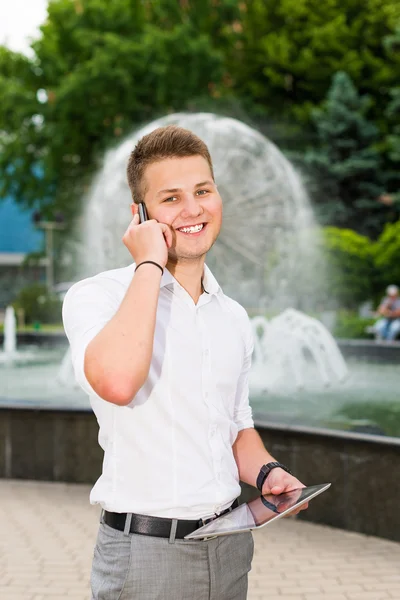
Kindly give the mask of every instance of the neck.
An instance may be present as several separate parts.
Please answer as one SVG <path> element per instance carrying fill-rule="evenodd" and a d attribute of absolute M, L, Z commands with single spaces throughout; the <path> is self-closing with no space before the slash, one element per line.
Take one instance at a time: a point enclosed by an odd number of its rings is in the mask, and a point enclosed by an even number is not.
<path fill-rule="evenodd" d="M 187 262 L 183 261 L 173 262 L 168 260 L 166 267 L 180 284 L 189 294 L 196 304 L 203 291 L 202 285 L 202 281 L 204 270 L 205 257 L 203 257 L 197 261 L 192 260 Z"/>

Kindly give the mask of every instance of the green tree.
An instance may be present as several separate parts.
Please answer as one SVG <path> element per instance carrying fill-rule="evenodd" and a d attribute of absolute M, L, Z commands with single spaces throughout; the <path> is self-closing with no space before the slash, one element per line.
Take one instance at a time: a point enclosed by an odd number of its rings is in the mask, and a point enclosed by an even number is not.
<path fill-rule="evenodd" d="M 362 94 L 368 93 L 372 99 L 371 108 L 376 119 L 382 119 L 382 106 L 386 105 L 389 89 L 398 83 L 399 56 L 382 43 L 385 36 L 393 34 L 400 21 L 400 3 L 395 0 L 285 0 L 242 0 L 239 4 L 241 16 L 227 61 L 234 81 L 232 90 L 240 96 L 251 99 L 262 112 L 282 118 L 285 114 L 300 121 L 308 122 L 311 110 L 319 105 L 326 95 L 332 76 L 338 71 L 346 71 Z"/>
<path fill-rule="evenodd" d="M 379 137 L 377 128 L 367 117 L 371 99 L 359 94 L 348 75 L 342 71 L 334 76 L 324 107 L 313 112 L 313 119 L 316 129 L 318 144 L 305 153 L 304 162 L 314 176 L 317 184 L 313 191 L 313 195 L 319 218 L 322 223 L 350 227 L 362 233 L 376 236 L 387 218 L 387 211 L 384 205 L 377 200 L 385 190 L 381 167 L 381 157 L 377 146 Z"/>
<path fill-rule="evenodd" d="M 382 157 L 382 173 L 385 184 L 385 192 L 381 197 L 381 202 L 389 207 L 390 212 L 388 220 L 393 222 L 399 217 L 400 205 L 400 98 L 400 88 L 398 83 L 389 90 L 389 101 L 382 112 L 384 118 L 382 130 L 382 140 L 380 144 L 380 149 Z M 384 37 L 384 45 L 388 54 L 397 58 L 400 69 L 400 25 L 396 30 L 394 34 Z"/>
<path fill-rule="evenodd" d="M 53 0 L 49 5 L 47 22 L 41 27 L 42 37 L 33 44 L 34 58 L 30 60 L 2 48 L 0 52 L 0 89 L 2 96 L 0 111 L 0 166 L 1 196 L 11 194 L 19 201 L 32 205 L 38 201 L 42 210 L 50 214 L 60 210 L 71 218 L 75 213 L 78 199 L 82 194 L 105 149 L 116 142 L 136 125 L 166 112 L 184 109 L 194 97 L 209 94 L 209 90 L 221 81 L 223 72 L 221 53 L 214 49 L 207 34 L 197 31 L 195 23 L 187 18 L 161 27 L 161 21 L 154 22 L 155 6 L 162 3 L 138 2 L 134 0 Z"/>
<path fill-rule="evenodd" d="M 391 101 L 387 107 L 386 114 L 388 118 L 389 126 L 393 126 L 388 136 L 389 148 L 389 155 L 394 164 L 400 167 L 400 87 L 395 87 L 390 91 Z"/>

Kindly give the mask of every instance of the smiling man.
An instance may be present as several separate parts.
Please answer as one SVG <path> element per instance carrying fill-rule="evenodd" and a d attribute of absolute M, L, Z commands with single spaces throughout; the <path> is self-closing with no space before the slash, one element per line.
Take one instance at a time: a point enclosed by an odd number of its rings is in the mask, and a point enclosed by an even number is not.
<path fill-rule="evenodd" d="M 201 541 L 188 541 L 183 538 L 209 520 L 232 509 L 240 492 L 239 479 L 275 495 L 303 485 L 268 453 L 254 428 L 248 394 L 248 376 L 253 348 L 251 325 L 244 309 L 225 295 L 205 263 L 206 254 L 217 238 L 222 224 L 222 201 L 215 183 L 211 158 L 205 144 L 191 132 L 173 125 L 158 129 L 141 139 L 130 156 L 127 173 L 133 199 L 133 218 L 122 239 L 135 261 L 128 267 L 108 271 L 75 284 L 66 295 L 63 310 L 64 326 L 71 345 L 75 376 L 89 396 L 100 427 L 99 442 L 104 451 L 103 473 L 91 491 L 91 502 L 100 504 L 103 510 L 94 555 L 91 580 L 93 600 L 245 600 L 247 593 L 247 578 L 254 552 L 251 532 Z M 150 220 L 139 223 L 138 204 L 144 202 Z"/>

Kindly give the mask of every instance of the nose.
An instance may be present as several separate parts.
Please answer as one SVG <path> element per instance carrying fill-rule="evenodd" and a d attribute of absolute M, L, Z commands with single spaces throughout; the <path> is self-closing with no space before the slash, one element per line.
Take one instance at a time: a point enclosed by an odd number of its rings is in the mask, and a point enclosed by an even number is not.
<path fill-rule="evenodd" d="M 203 213 L 203 208 L 201 204 L 200 198 L 196 197 L 192 194 L 186 194 L 184 204 L 181 214 L 182 217 L 186 219 L 190 217 L 195 218 L 199 216 Z"/>

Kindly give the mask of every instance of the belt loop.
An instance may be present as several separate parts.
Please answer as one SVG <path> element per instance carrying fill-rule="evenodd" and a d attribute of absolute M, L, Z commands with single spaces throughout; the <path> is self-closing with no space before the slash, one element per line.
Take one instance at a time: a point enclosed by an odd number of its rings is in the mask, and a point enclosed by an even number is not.
<path fill-rule="evenodd" d="M 169 543 L 171 544 L 175 543 L 176 533 L 177 529 L 178 521 L 177 519 L 172 519 L 170 534 L 169 539 Z"/>
<path fill-rule="evenodd" d="M 124 530 L 124 535 L 127 536 L 129 535 L 130 531 L 131 524 L 132 518 L 132 513 L 128 513 L 126 517 L 125 525 Z"/>
<path fill-rule="evenodd" d="M 102 507 L 100 515 L 100 523 L 103 524 L 104 524 L 104 513 L 105 511 Z"/>

